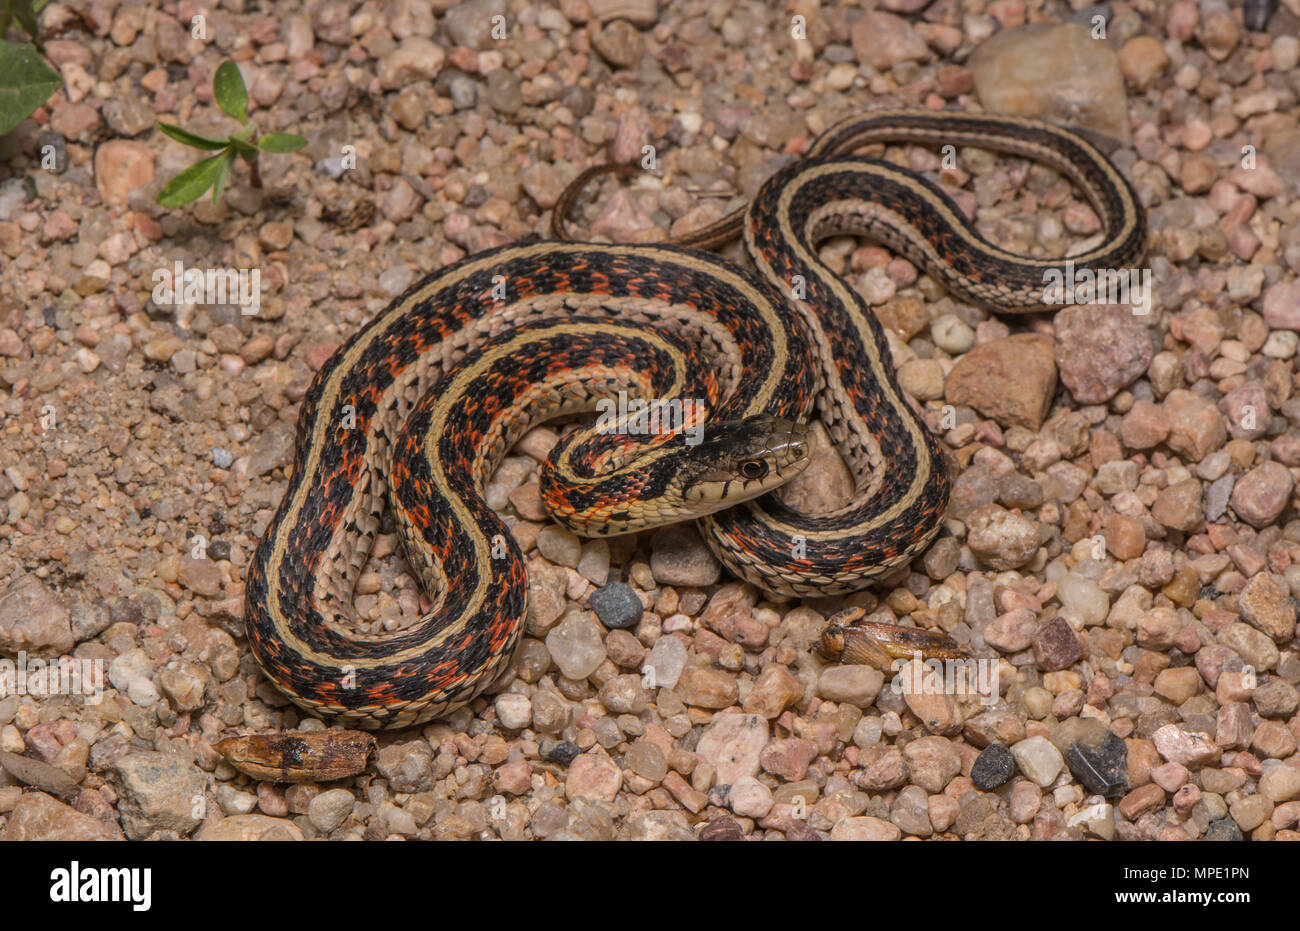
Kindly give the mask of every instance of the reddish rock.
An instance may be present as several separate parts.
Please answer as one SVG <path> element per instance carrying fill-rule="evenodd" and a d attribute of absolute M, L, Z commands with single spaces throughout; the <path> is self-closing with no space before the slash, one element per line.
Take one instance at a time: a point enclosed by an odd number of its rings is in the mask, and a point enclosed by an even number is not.
<path fill-rule="evenodd" d="M 1107 401 L 1121 389 L 1146 372 L 1154 353 L 1150 332 L 1129 307 L 1120 305 L 1072 306 L 1058 310 L 1053 322 L 1056 330 L 1055 359 L 1062 381 L 1080 404 L 1095 404 Z"/>
<path fill-rule="evenodd" d="M 1151 510 L 1152 515 L 1166 527 L 1184 532 L 1190 532 L 1200 528 L 1205 519 L 1201 485 L 1197 479 L 1190 478 L 1159 491 Z"/>
<path fill-rule="evenodd" d="M 1289 587 L 1270 574 L 1260 573 L 1252 578 L 1238 595 L 1238 607 L 1243 619 L 1269 636 L 1278 644 L 1287 644 L 1296 634 L 1296 610 L 1291 598 Z"/>
<path fill-rule="evenodd" d="M 105 143 L 97 149 L 94 160 L 96 185 L 106 205 L 127 206 L 131 190 L 150 184 L 155 178 L 154 152 L 143 143 L 128 140 L 116 139 Z"/>
<path fill-rule="evenodd" d="M 1026 649 L 1031 645 L 1037 625 L 1037 618 L 1035 612 L 1027 608 L 1018 608 L 999 616 L 984 629 L 984 637 L 988 645 L 1004 653 L 1014 653 Z"/>
<path fill-rule="evenodd" d="M 1245 474 L 1234 485 L 1230 500 L 1233 509 L 1242 520 L 1256 528 L 1263 528 L 1276 520 L 1290 500 L 1295 483 L 1288 468 L 1272 461 L 1263 463 Z"/>
<path fill-rule="evenodd" d="M 1156 749 L 1167 761 L 1179 763 L 1190 769 L 1196 769 L 1220 758 L 1221 750 L 1202 734 L 1183 730 L 1175 724 L 1167 724 L 1156 730 L 1151 737 Z"/>
<path fill-rule="evenodd" d="M 1019 334 L 976 346 L 955 364 L 949 374 L 945 387 L 945 397 L 950 404 L 970 406 L 1003 425 L 1024 427 L 1032 431 L 1038 431 L 1046 414 L 1055 390 L 1057 372 L 1053 354 L 1054 340 L 1045 334 Z"/>
<path fill-rule="evenodd" d="M 1127 819 L 1131 821 L 1136 820 L 1140 815 L 1157 808 L 1163 804 L 1165 797 L 1165 790 L 1155 783 L 1149 783 L 1133 790 L 1120 801 L 1118 805 L 1119 812 Z"/>
<path fill-rule="evenodd" d="M 1137 400 L 1125 415 L 1121 424 L 1120 437 L 1126 447 L 1137 450 L 1145 450 L 1155 447 L 1166 439 L 1170 431 L 1170 423 L 1169 416 L 1161 406 L 1146 400 Z"/>
<path fill-rule="evenodd" d="M 42 792 L 28 792 L 21 795 L 9 815 L 3 839 L 8 841 L 41 840 L 85 841 L 90 840 L 123 840 L 120 829 L 96 818 L 78 811 Z"/>
<path fill-rule="evenodd" d="M 854 25 L 851 34 L 852 45 L 859 61 L 881 71 L 887 71 L 896 64 L 907 61 L 924 61 L 932 57 L 929 49 L 921 35 L 903 18 L 881 11 L 872 11 L 862 15 Z"/>
<path fill-rule="evenodd" d="M 831 829 L 831 840 L 884 841 L 896 841 L 902 836 L 901 830 L 891 822 L 870 816 L 844 817 Z"/>
<path fill-rule="evenodd" d="M 623 782 L 622 771 L 617 764 L 598 748 L 580 755 L 574 759 L 568 770 L 565 785 L 566 796 L 571 800 L 581 797 L 598 799 L 613 802 Z"/>
<path fill-rule="evenodd" d="M 768 744 L 760 754 L 760 763 L 763 769 L 788 781 L 798 781 L 806 775 L 808 766 L 817 755 L 818 748 L 813 742 L 797 738 L 775 740 Z"/>
<path fill-rule="evenodd" d="M 1083 646 L 1073 630 L 1065 619 L 1058 616 L 1040 626 L 1034 635 L 1033 645 L 1037 666 L 1044 671 L 1052 671 L 1066 669 L 1084 656 Z"/>
<path fill-rule="evenodd" d="M 1164 406 L 1170 422 L 1170 433 L 1166 441 L 1169 447 L 1193 462 L 1200 462 L 1211 452 L 1221 447 L 1227 439 L 1227 431 L 1223 418 L 1214 404 L 1210 401 L 1186 389 L 1175 389 L 1165 398 Z"/>
<path fill-rule="evenodd" d="M 508 762 L 497 768 L 494 773 L 495 785 L 500 792 L 517 796 L 525 794 L 531 790 L 531 780 L 532 770 L 531 765 L 527 760 L 522 759 Z"/>
<path fill-rule="evenodd" d="M 743 707 L 746 712 L 761 715 L 769 720 L 777 717 L 790 705 L 798 701 L 802 696 L 804 688 L 801 682 L 791 674 L 785 666 L 774 663 L 765 667 L 754 682 L 754 686 L 744 702 Z"/>

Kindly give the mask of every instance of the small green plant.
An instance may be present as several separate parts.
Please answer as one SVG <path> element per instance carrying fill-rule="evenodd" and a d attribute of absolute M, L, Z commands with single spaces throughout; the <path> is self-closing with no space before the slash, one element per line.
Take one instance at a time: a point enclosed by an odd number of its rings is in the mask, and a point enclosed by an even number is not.
<path fill-rule="evenodd" d="M 0 0 L 0 38 L 4 35 L 12 21 L 16 20 L 28 34 L 37 48 L 43 52 L 43 47 L 39 40 L 36 16 L 50 0 Z"/>
<path fill-rule="evenodd" d="M 275 132 L 256 135 L 257 127 L 249 122 L 247 90 L 237 65 L 228 59 L 218 67 L 213 79 L 213 98 L 225 114 L 238 121 L 243 128 L 224 139 L 216 139 L 198 134 L 174 125 L 159 122 L 159 128 L 172 139 L 197 149 L 218 153 L 193 165 L 172 178 L 161 190 L 156 202 L 165 207 L 178 207 L 196 200 L 211 187 L 214 203 L 219 199 L 237 155 L 249 166 L 251 185 L 261 188 L 258 158 L 260 152 L 275 154 L 290 153 L 306 146 L 307 140 L 297 135 Z"/>
<path fill-rule="evenodd" d="M 49 0 L 0 0 L 0 135 L 7 133 L 29 116 L 62 86 L 61 76 L 41 59 L 40 54 L 44 50 L 38 36 L 37 15 Z M 32 42 L 11 42 L 3 38 L 14 20 L 31 36 Z"/>

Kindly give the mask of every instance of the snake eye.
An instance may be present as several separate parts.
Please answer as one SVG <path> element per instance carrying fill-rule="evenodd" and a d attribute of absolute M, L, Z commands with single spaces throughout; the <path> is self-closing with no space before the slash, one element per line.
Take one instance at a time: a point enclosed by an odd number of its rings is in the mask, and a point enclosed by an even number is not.
<path fill-rule="evenodd" d="M 762 460 L 748 460 L 741 463 L 739 467 L 740 474 L 746 479 L 755 480 L 763 478 L 768 472 L 768 464 Z"/>

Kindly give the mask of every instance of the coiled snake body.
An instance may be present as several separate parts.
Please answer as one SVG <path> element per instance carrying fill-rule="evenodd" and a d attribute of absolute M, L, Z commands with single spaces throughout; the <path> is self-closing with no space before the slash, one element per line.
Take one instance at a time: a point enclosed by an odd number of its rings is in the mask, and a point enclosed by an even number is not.
<path fill-rule="evenodd" d="M 537 423 L 618 396 L 702 399 L 695 444 L 681 430 L 647 435 L 590 426 L 567 435 L 550 455 L 541 481 L 544 498 L 555 519 L 583 534 L 620 533 L 696 516 L 703 536 L 730 571 L 773 593 L 828 596 L 856 590 L 923 551 L 938 532 L 950 489 L 939 446 L 899 389 L 882 328 L 861 297 L 818 258 L 815 243 L 834 233 L 861 233 L 899 250 L 960 296 L 1003 310 L 1043 310 L 1044 272 L 1062 261 L 1021 257 L 986 242 L 936 185 L 891 163 L 840 154 L 887 140 L 975 146 L 1019 154 L 1050 164 L 1081 187 L 1106 229 L 1097 246 L 1071 258 L 1076 268 L 1128 268 L 1144 249 L 1145 221 L 1131 186 L 1098 149 L 1073 132 L 1019 118 L 909 110 L 876 112 L 837 124 L 815 141 L 808 157 L 775 174 L 747 209 L 683 240 L 689 245 L 713 245 L 742 229 L 758 278 L 711 254 L 673 245 L 612 246 L 552 241 L 515 245 L 475 255 L 418 282 L 344 344 L 321 369 L 302 405 L 290 486 L 248 568 L 246 617 L 250 643 L 266 675 L 302 708 L 364 727 L 401 727 L 438 717 L 476 697 L 508 663 L 526 620 L 527 580 L 523 558 L 508 528 L 483 500 L 484 483 L 516 439 Z M 350 601 L 387 500 L 394 512 L 409 562 L 434 600 L 432 609 L 406 630 L 374 636 L 357 631 Z M 856 491 L 849 505 L 816 518 L 795 513 L 761 496 L 807 465 L 810 443 L 804 421 L 815 410 L 855 476 Z M 555 210 L 560 233 L 567 201 Z"/>

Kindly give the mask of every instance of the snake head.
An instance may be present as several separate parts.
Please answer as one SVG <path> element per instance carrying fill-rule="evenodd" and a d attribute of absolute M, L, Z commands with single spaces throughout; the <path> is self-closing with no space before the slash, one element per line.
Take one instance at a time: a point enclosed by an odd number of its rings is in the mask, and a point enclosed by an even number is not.
<path fill-rule="evenodd" d="M 700 516 L 764 494 L 780 486 L 804 470 L 810 462 L 813 445 L 812 431 L 806 425 L 769 415 L 759 415 L 741 420 L 715 422 L 706 425 L 696 443 L 684 442 L 678 456 L 675 480 L 684 508 Z"/>
<path fill-rule="evenodd" d="M 748 418 L 710 423 L 678 433 L 667 442 L 650 444 L 616 471 L 596 476 L 588 483 L 572 488 L 555 478 L 554 459 L 571 451 L 563 439 L 552 451 L 539 483 L 544 503 L 555 520 L 573 532 L 585 536 L 620 535 L 698 518 L 769 492 L 799 474 L 808 465 L 814 443 L 808 426 L 765 414 Z"/>
<path fill-rule="evenodd" d="M 830 623 L 823 631 L 814 647 L 818 654 L 823 658 L 831 662 L 838 661 L 843 651 L 845 644 L 845 633 L 843 628 L 834 623 Z"/>

